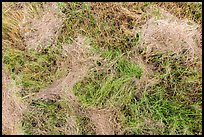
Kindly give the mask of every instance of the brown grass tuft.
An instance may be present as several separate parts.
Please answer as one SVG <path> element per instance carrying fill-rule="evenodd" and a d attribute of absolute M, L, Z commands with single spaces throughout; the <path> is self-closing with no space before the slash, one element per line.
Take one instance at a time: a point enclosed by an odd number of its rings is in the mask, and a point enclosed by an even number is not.
<path fill-rule="evenodd" d="M 21 50 L 25 50 L 25 48 L 33 49 L 37 50 L 42 48 L 39 46 L 44 46 L 42 47 L 48 46 L 54 43 L 57 37 L 63 22 L 63 17 L 62 13 L 58 10 L 56 3 L 23 3 L 25 2 L 20 3 L 16 2 L 18 3 L 3 3 L 3 29 L 2 33 L 3 37 L 3 47 L 11 46 Z"/>
<path fill-rule="evenodd" d="M 90 118 L 90 122 L 94 125 L 92 125 L 94 130 L 95 130 L 96 135 L 111 135 L 118 134 L 120 131 L 120 126 L 118 122 L 117 124 L 116 118 L 117 114 L 117 110 L 113 108 L 105 108 L 101 109 L 97 108 L 88 108 L 86 111 L 86 115 Z"/>
<path fill-rule="evenodd" d="M 45 47 L 51 45 L 55 40 L 57 36 L 60 31 L 60 29 L 62 26 L 63 20 L 63 16 L 58 9 L 56 3 L 50 3 L 42 4 L 42 6 L 38 7 L 37 8 L 37 12 L 38 14 L 33 15 L 30 13 L 32 12 L 27 9 L 30 7 L 27 7 L 24 11 L 25 16 L 20 26 L 21 34 L 23 36 L 26 46 L 26 48 L 33 49 L 40 49 L 40 47 Z"/>
<path fill-rule="evenodd" d="M 19 9 L 15 6 L 19 4 L 18 3 L 14 4 L 15 3 L 10 3 L 4 2 L 6 3 L 2 3 L 2 48 L 4 49 L 6 47 L 12 47 L 16 48 L 21 49 L 21 50 L 25 48 L 25 47 L 23 43 L 22 36 L 20 35 L 20 31 L 19 24 L 23 18 L 23 10 L 17 10 Z"/>
<path fill-rule="evenodd" d="M 184 56 L 186 55 L 188 57 L 189 61 L 193 61 L 194 57 L 201 59 L 202 55 L 201 42 L 200 36 L 199 25 L 198 25 L 194 23 L 190 25 L 188 21 L 187 20 L 183 20 L 179 21 L 177 18 L 172 16 L 173 15 L 168 14 L 163 10 L 161 10 L 162 17 L 159 20 L 151 19 L 144 25 L 143 26 L 141 30 L 141 40 L 139 44 L 139 48 L 145 49 L 145 51 L 147 55 L 153 53 L 151 52 L 164 51 L 170 51 L 178 55 L 182 55 Z"/>
<path fill-rule="evenodd" d="M 10 135 L 20 135 L 24 134 L 20 124 L 20 119 L 21 121 L 22 114 L 25 109 L 25 104 L 23 104 L 15 94 L 20 90 L 15 84 L 3 70 L 2 72 L 3 76 L 2 77 L 2 130 L 3 134 Z"/>
<path fill-rule="evenodd" d="M 64 90 L 68 91 L 65 93 L 68 94 L 69 94 L 75 84 L 79 81 L 83 79 L 86 75 L 90 66 L 97 57 L 91 54 L 88 43 L 84 42 L 86 41 L 84 37 L 80 36 L 77 37 L 73 44 L 68 45 L 66 44 L 62 45 L 63 51 L 62 55 L 67 56 L 68 60 L 65 62 L 63 62 L 62 67 L 68 67 L 69 69 L 69 73 L 65 77 L 60 79 L 55 82 L 50 86 L 48 88 L 44 89 L 37 94 L 36 95 L 37 98 L 48 98 L 52 96 L 53 95 L 60 95 L 64 94 Z M 69 97 L 70 97 L 74 95 L 70 95 Z"/>

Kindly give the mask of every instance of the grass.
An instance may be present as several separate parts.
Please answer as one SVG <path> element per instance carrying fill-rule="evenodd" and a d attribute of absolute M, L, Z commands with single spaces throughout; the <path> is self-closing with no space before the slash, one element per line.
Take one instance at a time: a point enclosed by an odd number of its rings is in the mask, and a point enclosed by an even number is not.
<path fill-rule="evenodd" d="M 137 42 L 137 38 L 134 34 L 130 33 L 131 29 L 127 28 L 129 26 L 125 26 L 122 24 L 126 24 L 130 22 L 134 23 L 130 26 L 135 26 L 134 18 L 128 17 L 122 15 L 122 11 L 117 11 L 117 6 L 119 6 L 119 4 L 113 3 L 110 4 L 115 8 L 111 10 L 111 6 L 106 4 L 107 3 L 101 3 L 97 5 L 96 3 L 89 4 L 85 3 L 66 3 L 62 6 L 59 6 L 64 10 L 62 10 L 65 14 L 66 16 L 65 25 L 60 38 L 60 41 L 69 41 L 71 36 L 71 38 L 77 37 L 75 36 L 79 34 L 85 35 L 92 38 L 93 39 L 92 43 L 94 44 L 92 45 L 97 45 L 100 47 L 108 47 L 108 48 L 125 50 L 129 49 L 134 46 Z M 138 3 L 133 7 L 137 7 L 137 5 L 138 5 L 144 8 L 144 7 L 149 6 Z M 110 19 L 115 17 L 117 19 L 113 20 L 112 19 Z M 124 17 L 123 16 L 126 18 L 124 19 L 119 19 Z M 100 15 L 96 17 L 97 14 L 101 14 Z M 115 10 L 116 14 L 112 11 Z M 101 9 L 105 9 L 104 11 Z M 146 18 L 148 17 L 143 17 Z"/>
<path fill-rule="evenodd" d="M 138 51 L 136 55 L 132 51 L 138 44 L 141 40 L 141 32 L 135 31 L 147 22 L 146 21 L 152 17 L 159 20 L 160 16 L 159 7 L 163 8 L 179 18 L 195 22 L 201 25 L 201 4 L 179 3 L 181 2 L 167 3 L 160 2 L 158 3 L 145 2 L 125 3 L 85 3 L 75 2 L 71 3 L 57 2 L 58 9 L 64 14 L 65 19 L 63 23 L 62 30 L 56 40 L 59 45 L 52 45 L 39 51 L 25 49 L 24 39 L 19 30 L 19 25 L 23 17 L 23 13 L 16 3 L 3 3 L 2 23 L 2 44 L 3 42 L 2 57 L 3 67 L 8 71 L 19 87 L 22 87 L 20 94 L 28 104 L 28 109 L 24 114 L 21 122 L 26 135 L 41 134 L 46 135 L 51 134 L 55 135 L 78 134 L 88 135 L 97 134 L 93 123 L 88 115 L 84 114 L 77 114 L 76 109 L 63 98 L 35 100 L 31 98 L 27 99 L 24 98 L 38 92 L 51 84 L 56 80 L 67 75 L 69 66 L 62 66 L 62 64 L 70 59 L 63 56 L 61 45 L 65 43 L 72 44 L 78 35 L 82 35 L 90 39 L 90 44 L 93 48 L 93 52 L 100 57 L 90 69 L 88 74 L 80 81 L 75 84 L 72 90 L 77 99 L 82 111 L 86 111 L 92 108 L 104 109 L 112 107 L 117 111 L 115 121 L 121 126 L 120 133 L 127 135 L 136 135 L 140 134 L 151 135 L 170 135 L 179 134 L 202 135 L 202 77 L 201 68 L 202 64 L 199 58 L 189 61 L 188 56 L 181 53 L 177 55 L 172 52 L 162 51 L 155 51 L 147 52 L 145 48 Z M 130 52 L 133 56 L 140 55 L 143 61 L 152 66 L 153 73 L 151 78 L 158 79 L 158 83 L 150 85 L 144 84 L 142 88 L 136 86 L 144 79 L 145 72 L 142 67 L 129 58 Z M 30 16 L 39 16 L 40 12 L 38 12 L 45 3 L 26 3 Z M 139 96 L 136 92 L 139 88 Z"/>
<path fill-rule="evenodd" d="M 202 4 L 193 2 L 185 2 L 187 3 L 180 2 L 176 2 L 172 3 L 168 2 L 163 2 L 159 3 L 156 3 L 157 5 L 162 7 L 167 10 L 171 13 L 180 18 L 186 19 L 186 18 L 199 24 L 202 22 L 202 18 L 201 14 L 203 13 L 199 12 L 202 10 Z"/>
<path fill-rule="evenodd" d="M 72 116 L 73 114 L 72 110 L 65 101 L 61 100 L 51 100 L 45 101 L 41 100 L 37 100 L 32 102 L 28 112 L 24 114 L 23 126 L 25 130 L 25 133 L 30 135 L 34 134 L 41 135 L 48 135 L 46 134 L 58 135 L 73 134 L 74 132 L 71 126 L 70 128 L 69 125 L 66 124 L 71 124 L 72 121 L 68 121 L 68 118 Z"/>
<path fill-rule="evenodd" d="M 134 92 L 137 87 L 135 86 L 134 81 L 131 81 L 134 76 L 138 78 L 142 76 L 141 69 L 136 67 L 136 65 L 130 63 L 122 58 L 121 54 L 116 54 L 120 52 L 112 52 L 108 50 L 102 53 L 103 57 L 109 58 L 109 61 L 120 58 L 116 65 L 116 70 L 117 74 L 110 74 L 103 72 L 99 75 L 95 70 L 91 76 L 78 84 L 77 83 L 74 89 L 75 95 L 79 97 L 81 104 L 86 107 L 95 107 L 113 106 L 119 108 L 120 111 L 117 117 L 124 130 L 124 134 L 162 134 L 166 135 L 171 134 L 201 134 L 201 122 L 202 110 L 198 108 L 201 103 L 201 86 L 200 79 L 201 74 L 197 71 L 188 67 L 182 63 L 186 59 L 181 56 L 177 62 L 172 59 L 176 58 L 169 53 L 155 55 L 151 57 L 149 62 L 153 63 L 158 69 L 155 73 L 155 77 L 159 77 L 161 82 L 148 88 L 147 90 L 141 91 L 141 95 L 139 98 L 134 95 Z M 171 71 L 167 72 L 165 68 L 171 66 L 172 66 Z M 187 76 L 184 80 L 180 79 L 183 75 Z M 192 85 L 196 86 L 194 90 L 191 89 Z M 189 77 L 189 82 L 185 79 Z M 190 92 L 194 92 L 191 95 Z"/>
<path fill-rule="evenodd" d="M 24 51 L 26 52 L 17 49 L 9 48 L 5 53 L 3 56 L 3 62 L 5 66 L 8 70 L 12 76 L 13 79 L 16 80 L 17 84 L 22 86 L 23 87 L 22 96 L 25 96 L 31 94 L 29 93 L 37 92 L 42 88 L 52 83 L 55 79 L 59 78 L 62 74 L 66 72 L 66 70 L 63 70 L 58 66 L 61 61 L 63 61 L 63 59 L 61 55 L 60 54 L 60 50 L 56 50 L 52 47 L 48 47 L 41 51 L 42 52 L 37 52 L 32 50 Z"/>
<path fill-rule="evenodd" d="M 135 87 L 130 84 L 133 83 L 133 78 L 140 78 L 142 74 L 142 70 L 136 65 L 125 60 L 122 55 L 119 51 L 114 52 L 110 50 L 106 50 L 101 53 L 102 58 L 104 55 L 105 57 L 110 60 L 107 62 L 111 62 L 112 66 L 112 68 L 111 69 L 109 65 L 108 67 L 109 68 L 109 72 L 105 71 L 108 68 L 104 68 L 104 69 L 105 70 L 99 73 L 95 70 L 93 68 L 93 72 L 90 72 L 90 78 L 88 78 L 81 82 L 77 84 L 76 85 L 76 91 L 74 87 L 74 89 L 76 96 L 79 96 L 79 99 L 84 106 L 104 106 L 108 104 L 110 105 L 114 105 L 121 106 L 126 103 L 129 102 L 132 95 L 133 93 L 134 88 Z M 97 65 L 101 66 L 101 62 L 97 62 Z M 112 73 L 114 70 L 117 72 L 116 74 Z M 114 62 L 115 61 L 114 65 L 112 62 Z"/>
<path fill-rule="evenodd" d="M 84 116 L 79 116 L 77 117 L 77 121 L 79 129 L 79 130 L 78 134 L 83 135 L 91 135 L 96 134 L 96 133 L 93 128 L 94 128 L 94 127 L 90 121 L 90 119 L 88 117 Z"/>
<path fill-rule="evenodd" d="M 185 106 L 179 105 L 178 104 L 167 99 L 162 95 L 163 90 L 159 87 L 158 87 L 154 89 L 156 93 L 154 94 L 150 94 L 144 93 L 140 100 L 136 100 L 136 99 L 129 104 L 128 104 L 124 110 L 122 110 L 120 115 L 119 116 L 120 120 L 124 127 L 126 135 L 127 134 L 157 134 L 161 135 L 161 134 L 165 135 L 176 134 L 192 134 L 194 131 L 194 134 L 200 134 L 197 129 L 201 130 L 201 123 L 202 122 L 197 119 L 200 119 L 201 117 L 201 110 L 198 110 L 192 107 Z M 199 125 L 195 127 L 196 123 L 200 123 Z M 192 119 L 196 119 L 198 120 L 195 121 Z"/>

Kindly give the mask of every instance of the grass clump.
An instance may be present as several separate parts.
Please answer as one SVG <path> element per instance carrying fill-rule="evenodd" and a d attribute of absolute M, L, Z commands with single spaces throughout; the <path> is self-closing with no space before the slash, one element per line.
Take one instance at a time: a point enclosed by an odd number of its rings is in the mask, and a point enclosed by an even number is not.
<path fill-rule="evenodd" d="M 124 58 L 124 55 L 121 50 L 113 50 L 115 51 L 108 49 L 101 49 L 97 48 L 98 52 L 99 50 L 102 58 L 103 58 L 109 62 L 107 66 L 106 67 L 111 64 L 112 69 L 116 70 L 117 71 L 117 75 L 120 76 L 127 76 L 131 77 L 140 78 L 143 72 L 141 68 L 138 65 L 131 62 L 130 62 Z M 100 65 L 100 62 L 98 62 L 98 65 Z M 108 68 L 110 69 L 110 65 Z"/>
<path fill-rule="evenodd" d="M 114 52 L 109 50 L 105 50 L 101 55 L 102 57 L 106 57 L 109 63 L 113 63 L 112 72 L 108 72 L 104 70 L 98 74 L 97 70 L 92 70 L 94 71 L 90 73 L 90 77 L 85 78 L 82 82 L 77 83 L 74 88 L 74 92 L 76 96 L 78 96 L 80 101 L 83 105 L 87 107 L 90 106 L 108 106 L 106 105 L 122 106 L 130 101 L 131 97 L 133 96 L 133 92 L 135 87 L 136 86 L 132 85 L 134 83 L 133 79 L 136 78 L 140 78 L 142 74 L 142 70 L 138 66 L 127 61 L 123 58 L 121 52 Z M 102 66 L 100 62 L 96 63 L 100 66 Z M 112 73 L 115 69 L 116 73 Z"/>
<path fill-rule="evenodd" d="M 128 81 L 131 79 L 128 77 L 124 77 L 116 79 L 110 76 L 100 81 L 86 80 L 86 82 L 80 83 L 78 83 L 75 87 L 75 95 L 79 97 L 80 102 L 85 106 L 87 107 L 90 106 L 100 106 L 100 107 L 109 105 L 113 105 L 120 106 L 130 101 L 130 99 L 133 93 L 132 91 L 132 87 L 128 87 Z"/>
<path fill-rule="evenodd" d="M 77 116 L 77 119 L 76 119 L 79 129 L 79 134 L 82 135 L 92 135 L 96 134 L 94 130 L 94 125 L 92 125 L 89 118 L 85 116 Z"/>
<path fill-rule="evenodd" d="M 69 42 L 79 34 L 85 35 L 93 39 L 92 43 L 98 45 L 100 47 L 104 47 L 114 49 L 120 49 L 124 52 L 137 44 L 138 40 L 136 35 L 132 32 L 133 28 L 132 26 L 136 26 L 139 25 L 139 19 L 133 15 L 142 14 L 143 21 L 149 18 L 150 14 L 147 14 L 138 7 L 142 7 L 143 10 L 147 10 L 149 4 L 139 3 L 132 4 L 133 11 L 128 12 L 130 6 L 131 8 L 131 4 L 111 3 L 75 3 L 59 3 L 59 6 L 62 12 L 65 14 L 66 18 L 64 22 L 64 26 L 61 34 L 59 38 L 60 42 Z M 125 9 L 123 10 L 120 9 Z"/>
<path fill-rule="evenodd" d="M 59 135 L 72 134 L 76 134 L 77 131 L 75 126 L 76 126 L 74 121 L 72 120 L 74 119 L 72 110 L 68 105 L 66 101 L 61 100 L 57 99 L 59 100 L 41 100 L 33 101 L 30 106 L 28 111 L 24 114 L 23 119 L 23 127 L 26 133 L 30 135 L 34 134 L 39 135 Z"/>
<path fill-rule="evenodd" d="M 197 23 L 200 24 L 202 23 L 202 4 L 201 4 L 198 2 L 158 2 L 160 3 L 156 3 L 156 5 L 161 7 L 165 9 L 179 18 L 186 19 L 188 19 Z"/>
<path fill-rule="evenodd" d="M 151 90 L 155 90 L 154 94 L 150 94 L 146 92 L 144 93 L 140 99 L 133 99 L 131 103 L 127 104 L 122 110 L 118 118 L 120 122 L 123 126 L 124 132 L 126 134 L 155 134 L 159 135 L 180 134 L 200 134 L 202 133 L 198 130 L 201 130 L 201 121 L 199 120 L 201 117 L 201 110 L 196 108 L 178 104 L 177 102 L 174 102 L 165 97 L 165 92 L 162 88 L 157 86 Z"/>
<path fill-rule="evenodd" d="M 117 63 L 116 68 L 119 73 L 121 76 L 128 75 L 129 77 L 133 77 L 134 76 L 138 78 L 140 78 L 142 74 L 142 69 L 138 66 L 135 64 L 131 63 L 124 59 L 119 59 Z"/>
<path fill-rule="evenodd" d="M 23 96 L 27 95 L 31 93 L 37 92 L 42 88 L 50 84 L 56 79 L 60 77 L 65 71 L 60 68 L 59 64 L 63 59 L 60 54 L 59 50 L 54 50 L 53 48 L 49 47 L 47 48 L 46 48 L 40 52 L 32 51 L 34 50 L 23 51 L 17 50 L 19 49 L 8 48 L 3 55 L 3 62 L 5 66 L 8 70 L 12 76 L 13 79 L 16 80 L 17 84 L 22 86 L 23 88 L 21 95 Z"/>

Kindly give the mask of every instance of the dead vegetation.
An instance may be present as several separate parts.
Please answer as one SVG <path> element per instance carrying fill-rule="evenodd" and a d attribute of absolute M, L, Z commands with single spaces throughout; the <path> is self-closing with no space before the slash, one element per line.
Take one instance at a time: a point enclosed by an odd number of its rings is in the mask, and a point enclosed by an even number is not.
<path fill-rule="evenodd" d="M 201 35 L 199 29 L 198 31 L 199 27 L 197 24 L 191 24 L 190 26 L 187 20 L 182 20 L 180 21 L 171 15 L 165 15 L 166 13 L 162 10 L 165 13 L 160 13 L 163 15 L 160 20 L 150 19 L 145 25 L 144 24 L 141 30 L 141 39 L 139 44 L 141 49 L 142 48 L 146 48 L 146 53 L 149 54 L 154 51 L 171 51 L 177 54 L 181 54 L 185 55 L 188 54 L 189 59 L 193 60 L 194 56 L 196 56 L 201 59 L 202 52 L 201 47 Z"/>
<path fill-rule="evenodd" d="M 24 134 L 21 128 L 21 120 L 22 114 L 25 109 L 25 103 L 24 103 L 15 95 L 19 92 L 20 88 L 16 86 L 14 81 L 12 81 L 12 80 L 4 70 L 2 73 L 2 130 L 3 134 L 17 135 L 21 135 Z"/>
<path fill-rule="evenodd" d="M 37 9 L 37 16 L 32 14 L 28 12 L 29 10 L 25 8 L 24 11 L 24 17 L 20 26 L 21 36 L 22 34 L 26 47 L 26 48 L 31 49 L 39 50 L 41 47 L 45 47 L 49 45 L 52 45 L 59 33 L 62 26 L 63 21 L 63 17 L 62 12 L 60 15 L 60 12 L 56 4 L 51 2 L 52 3 L 46 3 L 39 6 L 41 7 Z"/>
<path fill-rule="evenodd" d="M 156 4 L 160 7 L 165 9 L 167 11 L 176 16 L 177 18 L 182 19 L 187 19 L 193 21 L 198 24 L 201 24 L 202 22 L 202 18 L 201 14 L 203 13 L 199 12 L 202 10 L 202 3 L 196 2 L 184 2 L 186 3 L 180 2 L 157 2 L 154 4 Z"/>
<path fill-rule="evenodd" d="M 3 47 L 7 46 L 6 45 L 14 47 L 21 50 L 28 49 L 32 49 L 39 50 L 47 46 L 53 45 L 52 44 L 57 41 L 55 41 L 60 32 L 60 28 L 62 28 L 63 19 L 63 15 L 57 7 L 55 3 L 28 3 L 20 2 L 15 4 L 7 3 L 3 4 L 3 8 L 5 12 L 3 12 L 4 23 L 3 24 L 3 31 L 6 33 L 3 33 Z"/>
<path fill-rule="evenodd" d="M 61 96 L 63 93 L 64 92 L 63 89 L 66 89 L 67 91 L 68 92 L 64 94 L 69 94 L 69 93 L 75 84 L 86 76 L 87 73 L 90 66 L 96 58 L 97 57 L 91 56 L 89 55 L 92 53 L 90 53 L 88 45 L 85 43 L 85 39 L 84 38 L 79 36 L 74 43 L 73 43 L 69 45 L 66 44 L 62 45 L 63 51 L 65 53 L 61 53 L 65 56 L 67 56 L 68 60 L 64 62 L 63 61 L 62 67 L 67 67 L 69 68 L 69 72 L 66 77 L 62 78 L 53 83 L 51 86 L 39 92 L 36 96 L 37 98 L 41 98 L 45 99 L 51 95 L 57 94 Z"/>
<path fill-rule="evenodd" d="M 113 135 L 118 134 L 119 130 L 120 131 L 119 127 L 120 127 L 117 121 L 116 120 L 116 115 L 117 117 L 116 110 L 109 108 L 98 109 L 96 108 L 91 108 L 93 109 L 89 109 L 88 108 L 87 115 L 90 119 L 92 124 L 94 124 L 96 135 Z"/>
<path fill-rule="evenodd" d="M 12 47 L 20 49 L 24 49 L 25 48 L 23 43 L 22 36 L 20 34 L 19 24 L 20 22 L 23 18 L 22 12 L 17 10 L 18 9 L 14 8 L 15 6 L 15 4 L 8 3 L 4 3 L 2 6 L 2 10 L 5 12 L 2 12 L 2 17 L 3 21 L 2 26 L 2 48 L 5 49 L 7 47 Z"/>
<path fill-rule="evenodd" d="M 143 68 L 144 72 L 141 79 L 137 81 L 138 89 L 141 89 L 138 87 L 144 87 L 148 88 L 148 86 L 158 83 L 158 79 L 153 78 L 154 72 L 156 69 L 154 65 L 148 62 L 151 57 L 157 54 L 164 54 L 167 52 L 171 52 L 175 54 L 179 57 L 182 56 L 186 56 L 186 63 L 189 67 L 195 60 L 201 61 L 202 57 L 201 39 L 200 26 L 194 23 L 193 24 L 189 24 L 188 20 L 180 20 L 176 17 L 169 13 L 163 9 L 160 9 L 160 18 L 158 19 L 152 18 L 147 21 L 146 24 L 142 25 L 141 29 L 133 30 L 139 34 L 140 39 L 138 45 L 132 48 L 131 52 L 127 57 L 132 61 L 139 65 Z"/>
<path fill-rule="evenodd" d="M 94 116 L 96 115 L 92 112 L 92 111 L 81 108 L 81 106 L 78 101 L 76 97 L 72 92 L 72 89 L 75 84 L 84 78 L 87 74 L 90 67 L 94 62 L 97 58 L 97 56 L 91 55 L 90 48 L 85 42 L 85 38 L 84 38 L 80 36 L 76 39 L 76 41 L 69 45 L 66 45 L 66 44 L 62 46 L 64 50 L 64 56 L 68 56 L 69 60 L 68 62 L 64 62 L 63 68 L 64 67 L 69 67 L 69 72 L 66 77 L 60 79 L 55 82 L 50 86 L 44 89 L 43 89 L 38 93 L 31 97 L 33 101 L 34 100 L 48 100 L 46 101 L 53 100 L 59 100 L 59 98 L 66 100 L 73 110 L 75 114 L 76 115 L 90 117 L 90 118 L 93 123 L 97 128 L 95 132 L 98 134 L 107 134 L 111 133 L 107 131 L 102 128 L 102 130 L 99 126 L 98 128 L 97 121 Z M 71 124 L 72 125 L 71 127 L 76 130 L 70 130 L 72 129 L 67 130 L 66 134 L 77 134 L 77 126 L 77 125 L 73 123 L 77 122 L 69 116 L 68 118 L 67 116 L 67 121 L 64 126 L 69 128 Z M 103 120 L 104 120 L 108 119 L 104 116 L 102 121 L 101 126 L 105 126 Z M 37 134 L 41 134 L 39 131 Z M 109 127 L 110 128 L 109 130 L 113 129 Z M 48 134 L 46 133 L 41 133 L 44 134 Z"/>

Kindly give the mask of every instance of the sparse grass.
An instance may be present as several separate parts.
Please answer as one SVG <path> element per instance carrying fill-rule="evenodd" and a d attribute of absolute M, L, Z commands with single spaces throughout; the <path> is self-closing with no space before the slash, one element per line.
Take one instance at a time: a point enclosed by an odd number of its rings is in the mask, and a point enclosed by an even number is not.
<path fill-rule="evenodd" d="M 164 8 L 168 11 L 173 14 L 179 18 L 181 18 L 186 19 L 186 18 L 199 24 L 203 23 L 202 22 L 202 4 L 198 2 L 159 2 L 155 4 Z"/>
<path fill-rule="evenodd" d="M 23 125 L 26 134 L 33 135 L 33 134 L 40 135 L 59 135 L 72 134 L 76 134 L 75 132 L 77 131 L 74 126 L 75 126 L 73 120 L 74 119 L 73 114 L 73 109 L 68 105 L 66 101 L 58 99 L 56 100 L 49 100 L 45 101 L 41 100 L 33 101 L 30 106 L 28 111 L 24 114 Z M 70 117 L 70 122 L 69 120 Z"/>
<path fill-rule="evenodd" d="M 91 123 L 89 118 L 86 116 L 78 116 L 77 118 L 77 122 L 79 129 L 79 133 L 77 134 L 84 135 L 92 135 L 97 133 L 94 131 L 94 125 L 91 124 L 93 123 Z"/>
<path fill-rule="evenodd" d="M 106 108 L 113 107 L 118 110 L 115 121 L 121 126 L 120 132 L 124 134 L 147 134 L 154 135 L 191 134 L 189 135 L 202 134 L 202 75 L 201 71 L 202 64 L 201 59 L 195 57 L 191 62 L 187 54 L 162 51 L 156 51 L 146 52 L 147 49 L 139 49 L 136 51 L 146 63 L 153 65 L 153 78 L 158 79 L 158 83 L 149 86 L 144 85 L 139 92 L 140 96 L 136 96 L 137 84 L 143 75 L 143 71 L 140 66 L 127 59 L 128 53 L 132 51 L 132 48 L 137 46 L 141 39 L 141 33 L 135 31 L 153 17 L 158 20 L 160 16 L 159 7 L 163 8 L 179 18 L 192 20 L 201 25 L 202 21 L 201 10 L 202 5 L 198 4 L 174 2 L 175 3 L 153 3 L 149 2 L 119 3 L 85 3 L 76 2 L 70 3 L 58 2 L 56 6 L 64 13 L 65 17 L 61 32 L 56 40 L 59 45 L 55 46 L 49 46 L 39 51 L 25 49 L 24 39 L 19 30 L 19 25 L 23 17 L 22 5 L 18 3 L 4 3 L 2 17 L 2 39 L 3 45 L 2 56 L 3 66 L 10 74 L 12 79 L 16 81 L 17 85 L 22 87 L 21 94 L 23 98 L 37 92 L 49 85 L 54 81 L 68 73 L 67 68 L 62 67 L 62 63 L 70 59 L 63 57 L 60 45 L 64 43 L 71 44 L 78 35 L 82 35 L 90 39 L 90 46 L 94 47 L 95 54 L 100 55 L 101 59 L 97 60 L 86 77 L 80 81 L 74 86 L 73 91 L 83 109 L 96 108 Z M 96 134 L 95 128 L 88 115 L 77 114 L 67 101 L 61 98 L 34 101 L 31 97 L 29 100 L 24 100 L 29 103 L 28 110 L 24 114 L 22 121 L 25 134 L 41 134 L 45 135 L 52 134 L 56 135 L 73 134 Z M 28 3 L 23 5 L 27 7 L 29 16 L 41 16 L 39 11 L 44 3 Z"/>
<path fill-rule="evenodd" d="M 124 52 L 136 45 L 138 39 L 135 34 L 131 32 L 134 26 L 136 26 L 143 23 L 138 21 L 140 15 L 138 15 L 138 19 L 136 14 L 142 14 L 141 16 L 142 20 L 141 21 L 147 20 L 151 15 L 151 13 L 146 13 L 140 9 L 140 6 L 144 10 L 148 9 L 149 4 L 139 3 L 135 3 L 132 8 L 136 8 L 130 15 L 126 15 L 119 7 L 127 8 L 132 5 L 127 3 L 126 4 L 114 3 L 108 3 L 110 4 L 104 3 L 66 3 L 62 6 L 59 6 L 64 10 L 62 10 L 66 16 L 66 20 L 65 21 L 63 30 L 60 39 L 61 42 L 69 41 L 75 37 L 79 34 L 85 35 L 93 39 L 92 43 L 97 45 L 100 47 L 106 47 L 114 49 L 120 49 Z"/>
<path fill-rule="evenodd" d="M 188 63 L 186 63 L 186 57 L 181 55 L 181 56 L 172 55 L 172 53 L 165 53 L 163 54 L 156 54 L 153 56 L 149 57 L 149 63 L 153 63 L 157 68 L 155 75 L 156 76 L 161 80 L 160 85 L 161 86 L 168 92 L 164 93 L 169 97 L 177 97 L 176 102 L 180 104 L 191 105 L 195 103 L 196 102 L 196 104 L 201 104 L 201 100 L 202 80 L 201 72 L 199 69 L 199 61 L 195 60 L 193 64 L 192 63 L 190 67 Z M 195 100 L 196 97 L 196 101 Z"/>

